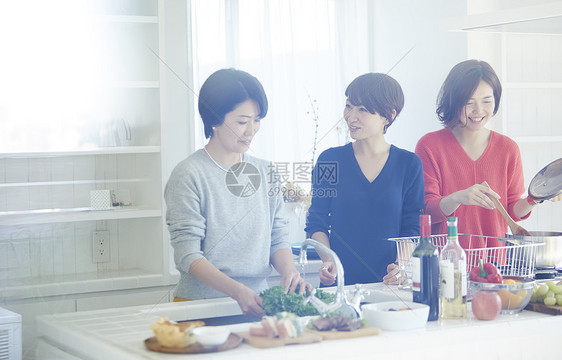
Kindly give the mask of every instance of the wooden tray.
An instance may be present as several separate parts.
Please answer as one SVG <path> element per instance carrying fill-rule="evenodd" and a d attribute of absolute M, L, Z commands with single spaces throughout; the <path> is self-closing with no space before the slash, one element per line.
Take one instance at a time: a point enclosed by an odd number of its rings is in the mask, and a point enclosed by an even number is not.
<path fill-rule="evenodd" d="M 313 333 L 321 336 L 323 340 L 331 340 L 346 339 L 350 338 L 359 337 L 379 335 L 381 332 L 380 328 L 366 326 L 366 327 L 352 331 L 336 331 L 332 330 L 328 331 L 319 331 L 310 329 L 306 329 L 307 332 Z"/>
<path fill-rule="evenodd" d="M 530 303 L 524 308 L 527 310 L 543 313 L 554 315 L 562 315 L 562 306 L 555 305 L 551 306 L 549 306 L 542 304 L 534 303 Z"/>
<path fill-rule="evenodd" d="M 229 350 L 233 349 L 237 347 L 241 344 L 243 340 L 241 336 L 235 333 L 231 333 L 228 338 L 226 342 L 222 345 L 213 347 L 205 347 L 198 343 L 193 344 L 182 348 L 170 347 L 161 346 L 157 341 L 156 337 L 150 337 L 144 341 L 146 348 L 152 351 L 166 353 L 191 354 L 206 353 L 217 352 Z"/>
<path fill-rule="evenodd" d="M 288 345 L 303 344 L 307 344 L 319 342 L 322 340 L 322 336 L 309 332 L 305 332 L 299 337 L 283 339 L 262 337 L 260 336 L 253 336 L 248 333 L 250 332 L 242 332 L 237 333 L 244 338 L 245 342 L 254 347 L 261 348 L 269 348 L 283 346 Z"/>

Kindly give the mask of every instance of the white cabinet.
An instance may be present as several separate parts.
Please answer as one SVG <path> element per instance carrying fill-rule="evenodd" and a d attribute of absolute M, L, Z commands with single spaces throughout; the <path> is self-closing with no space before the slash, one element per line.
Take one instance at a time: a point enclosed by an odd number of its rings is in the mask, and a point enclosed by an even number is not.
<path fill-rule="evenodd" d="M 166 68 L 162 63 L 164 38 L 162 21 L 164 2 L 160 0 L 138 0 L 98 1 L 81 1 L 83 20 L 91 22 L 94 31 L 82 40 L 96 50 L 90 55 L 96 59 L 96 94 L 88 112 L 82 112 L 71 142 L 37 141 L 25 148 L 1 146 L 0 155 L 0 298 L 2 302 L 19 299 L 170 285 L 169 244 L 164 224 L 163 201 L 164 163 L 162 151 L 163 103 L 164 90 L 160 83 Z M 94 262 L 92 240 L 93 231 L 109 231 L 109 262 Z M 93 210 L 90 206 L 91 190 L 112 190 L 118 205 L 106 210 Z M 64 137 L 70 133 L 60 129 Z"/>

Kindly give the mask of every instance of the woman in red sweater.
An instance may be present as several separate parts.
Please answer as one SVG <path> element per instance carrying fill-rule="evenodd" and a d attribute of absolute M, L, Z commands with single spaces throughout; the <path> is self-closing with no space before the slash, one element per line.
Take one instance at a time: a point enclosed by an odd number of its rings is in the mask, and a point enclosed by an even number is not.
<path fill-rule="evenodd" d="M 459 217 L 459 233 L 497 237 L 504 237 L 508 228 L 506 222 L 494 205 L 490 198 L 495 197 L 501 202 L 515 221 L 527 218 L 536 202 L 530 197 L 522 198 L 525 189 L 520 151 L 516 143 L 505 135 L 489 130 L 485 126 L 498 111 L 502 89 L 499 79 L 490 65 L 484 61 L 466 60 L 454 66 L 443 84 L 438 97 L 437 115 L 446 128 L 425 135 L 418 141 L 415 152 L 422 160 L 424 171 L 426 212 L 432 216 L 432 234 L 447 234 L 446 217 L 451 216 Z M 477 248 L 485 246 L 483 238 L 473 238 L 470 245 L 467 238 L 459 238 L 463 248 Z M 487 247 L 501 246 L 494 238 Z M 482 184 L 485 180 L 491 188 Z"/>

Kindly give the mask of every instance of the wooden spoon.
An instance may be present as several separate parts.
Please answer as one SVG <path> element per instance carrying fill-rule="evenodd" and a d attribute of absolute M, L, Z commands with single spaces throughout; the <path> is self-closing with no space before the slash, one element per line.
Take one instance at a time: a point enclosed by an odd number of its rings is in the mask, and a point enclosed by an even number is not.
<path fill-rule="evenodd" d="M 516 223 L 510 216 L 505 209 L 499 200 L 494 197 L 490 196 L 490 198 L 494 203 L 496 207 L 500 212 L 504 218 L 507 222 L 510 229 L 513 235 L 518 236 L 532 236 L 532 234 L 524 228 Z M 481 184 L 486 186 L 490 189 L 492 188 L 485 181 Z"/>

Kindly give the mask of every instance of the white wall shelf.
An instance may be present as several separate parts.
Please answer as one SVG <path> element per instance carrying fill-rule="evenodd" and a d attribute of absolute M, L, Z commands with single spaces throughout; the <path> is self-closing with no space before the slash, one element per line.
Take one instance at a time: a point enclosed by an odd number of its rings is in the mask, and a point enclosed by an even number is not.
<path fill-rule="evenodd" d="M 159 58 L 174 64 L 174 68 L 189 67 L 187 50 L 188 2 L 160 0 L 85 0 L 76 5 L 68 2 L 53 3 L 53 16 L 84 21 L 71 23 L 64 31 L 74 36 L 54 38 L 52 48 L 78 52 L 72 41 L 83 44 L 94 64 L 76 75 L 63 67 L 49 78 L 55 84 L 47 84 L 56 97 L 58 78 L 70 77 L 79 82 L 91 80 L 92 97 L 81 97 L 78 105 L 63 99 L 29 121 L 20 112 L 13 112 L 13 143 L 3 142 L 0 151 L 0 300 L 5 307 L 21 314 L 25 320 L 23 346 L 30 355 L 35 345 L 35 318 L 37 314 L 67 312 L 170 301 L 170 292 L 179 279 L 170 255 L 169 235 L 165 225 L 163 193 L 169 167 L 173 165 L 164 152 L 185 146 L 187 135 L 182 129 L 190 119 L 185 105 L 190 100 L 170 93 L 170 87 L 177 81 Z M 117 201 L 128 199 L 132 205 L 104 210 L 89 209 L 91 190 L 109 190 L 114 192 Z M 98 231 L 108 231 L 109 260 L 98 263 L 93 255 L 93 234 Z M 36 52 L 45 44 L 30 42 L 25 45 Z M 29 93 L 22 102 L 37 103 Z M 7 43 L 6 52 L 18 52 Z M 24 23 L 35 21 L 26 17 Z M 53 28 L 61 25 L 53 22 Z"/>
<path fill-rule="evenodd" d="M 39 278 L 35 277 L 28 277 L 11 280 L 0 280 L 0 296 L 6 299 L 18 299 L 78 294 L 112 291 L 117 290 L 135 289 L 144 287 L 159 286 L 166 280 L 162 274 L 154 273 L 141 269 L 130 269 L 121 271 L 92 272 L 86 273 L 62 275 L 52 275 Z"/>
<path fill-rule="evenodd" d="M 0 212 L 0 225 L 9 226 L 54 223 L 65 223 L 85 221 L 116 220 L 139 218 L 161 217 L 163 212 L 159 209 L 147 209 L 131 207 L 117 207 L 106 210 L 93 210 L 87 206 L 83 208 L 49 209 L 42 209 L 22 211 L 12 211 Z"/>
<path fill-rule="evenodd" d="M 0 157 L 0 215 L 0 302 L 9 298 L 37 298 L 66 294 L 75 294 L 169 285 L 170 280 L 168 244 L 163 216 L 163 173 L 162 137 L 163 119 L 162 80 L 165 69 L 158 58 L 165 55 L 163 27 L 165 0 L 131 0 L 109 1 L 88 0 L 83 5 L 89 6 L 85 14 L 70 7 L 64 16 L 83 16 L 82 21 L 92 21 L 96 31 L 92 35 L 92 55 L 100 59 L 102 70 L 95 90 L 103 95 L 93 98 L 77 117 L 79 125 L 72 141 L 58 143 L 53 136 L 25 143 L 4 144 Z M 92 190 L 111 190 L 133 204 L 99 211 L 90 208 L 90 195 Z M 110 240 L 110 260 L 104 263 L 94 263 L 92 253 L 92 233 L 101 230 L 108 231 Z M 73 47 L 71 43 L 60 43 L 61 46 Z"/>
<path fill-rule="evenodd" d="M 146 178 L 143 179 L 139 178 L 137 179 L 111 179 L 89 180 L 76 180 L 60 181 L 38 182 L 30 182 L 8 183 L 0 183 L 0 188 L 15 187 L 55 186 L 60 185 L 77 185 L 100 184 L 120 184 L 137 183 L 146 182 L 150 180 Z"/>
<path fill-rule="evenodd" d="M 64 151 L 65 150 L 57 151 L 34 152 L 0 153 L 0 159 L 19 158 L 31 158 L 54 157 L 82 156 L 103 155 L 137 154 L 158 153 L 160 152 L 160 146 L 122 146 L 120 147 L 104 147 L 89 149 L 84 149 Z"/>
<path fill-rule="evenodd" d="M 562 1 L 554 1 L 548 3 L 531 6 L 505 9 L 484 13 L 473 14 L 463 17 L 459 17 L 448 19 L 441 24 L 446 30 L 455 31 L 474 31 L 498 33 L 507 33 L 536 34 L 557 35 L 562 34 Z"/>
<path fill-rule="evenodd" d="M 145 88 L 159 88 L 161 84 L 157 81 L 115 81 L 110 83 L 110 86 L 114 88 L 136 88 L 140 89 Z"/>
<path fill-rule="evenodd" d="M 97 19 L 101 22 L 122 23 L 151 23 L 158 24 L 158 16 L 140 16 L 118 15 L 112 16 L 102 16 Z"/>

